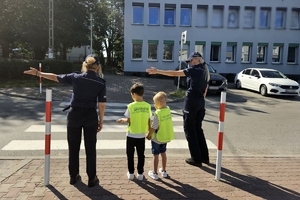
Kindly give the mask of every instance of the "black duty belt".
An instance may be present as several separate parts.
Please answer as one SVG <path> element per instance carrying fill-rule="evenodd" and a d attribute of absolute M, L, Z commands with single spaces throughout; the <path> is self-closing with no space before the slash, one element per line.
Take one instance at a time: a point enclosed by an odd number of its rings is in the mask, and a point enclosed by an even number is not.
<path fill-rule="evenodd" d="M 77 107 L 74 107 L 70 105 L 66 106 L 65 109 L 64 107 L 62 111 L 64 112 L 65 111 L 71 108 L 72 107 L 74 109 L 88 110 L 96 110 L 95 106 L 94 108 Z"/>
<path fill-rule="evenodd" d="M 71 105 L 69 105 L 65 107 L 62 111 L 63 112 L 71 108 Z"/>
<path fill-rule="evenodd" d="M 199 93 L 192 93 L 186 92 L 186 96 L 189 97 L 204 97 L 204 95 Z"/>

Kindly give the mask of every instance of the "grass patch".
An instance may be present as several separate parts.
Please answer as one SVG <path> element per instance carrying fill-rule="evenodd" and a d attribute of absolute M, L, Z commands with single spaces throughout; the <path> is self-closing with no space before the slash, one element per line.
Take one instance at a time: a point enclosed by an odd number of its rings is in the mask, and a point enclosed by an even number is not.
<path fill-rule="evenodd" d="M 29 80 L 0 80 L 0 88 L 11 88 L 18 87 L 22 88 L 29 87 L 39 87 L 40 83 L 39 84 L 39 79 L 33 80 L 35 79 Z M 42 81 L 42 86 L 45 87 L 52 87 L 63 86 L 63 84 L 58 84 L 60 83 L 44 79 Z"/>
<path fill-rule="evenodd" d="M 183 98 L 185 95 L 186 91 L 181 89 L 179 89 L 175 91 L 170 93 L 170 96 L 174 98 Z"/>

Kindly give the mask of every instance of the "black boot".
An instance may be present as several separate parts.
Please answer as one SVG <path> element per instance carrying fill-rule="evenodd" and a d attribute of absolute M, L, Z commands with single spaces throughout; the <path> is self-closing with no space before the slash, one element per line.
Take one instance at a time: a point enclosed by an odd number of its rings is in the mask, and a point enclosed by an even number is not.
<path fill-rule="evenodd" d="M 99 184 L 99 180 L 96 175 L 95 178 L 91 180 L 88 181 L 88 187 L 93 187 L 97 184 Z"/>

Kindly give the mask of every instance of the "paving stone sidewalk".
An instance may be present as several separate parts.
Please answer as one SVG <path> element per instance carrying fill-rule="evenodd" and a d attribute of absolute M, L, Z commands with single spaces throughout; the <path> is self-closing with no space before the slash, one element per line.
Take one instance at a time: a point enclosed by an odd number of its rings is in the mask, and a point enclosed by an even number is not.
<path fill-rule="evenodd" d="M 252 157 L 224 157 L 222 160 L 222 171 L 220 181 L 215 180 L 215 158 L 212 158 L 210 166 L 205 165 L 201 168 L 191 166 L 185 163 L 183 157 L 169 157 L 167 165 L 168 178 L 163 178 L 159 175 L 160 179 L 156 181 L 152 179 L 147 175 L 148 171 L 152 169 L 152 158 L 146 158 L 145 167 L 145 177 L 143 181 L 134 180 L 132 181 L 128 180 L 126 174 L 126 157 L 98 157 L 97 162 L 97 171 L 100 181 L 100 185 L 92 188 L 87 188 L 87 176 L 85 173 L 85 159 L 80 159 L 80 168 L 82 181 L 72 185 L 68 184 L 69 178 L 68 173 L 67 158 L 55 158 L 51 159 L 50 172 L 50 185 L 44 186 L 44 159 L 36 159 L 28 160 L 28 163 L 0 183 L 0 200 L 23 199 L 29 200 L 52 199 L 129 199 L 203 199 L 207 200 L 240 199 L 253 199 L 287 200 L 300 199 L 300 175 L 299 170 L 300 162 L 300 158 L 274 158 Z"/>

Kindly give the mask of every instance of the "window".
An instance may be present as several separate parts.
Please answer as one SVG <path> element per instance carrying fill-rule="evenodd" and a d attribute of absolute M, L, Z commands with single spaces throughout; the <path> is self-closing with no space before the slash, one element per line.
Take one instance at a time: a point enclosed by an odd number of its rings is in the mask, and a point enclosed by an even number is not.
<path fill-rule="evenodd" d="M 192 6 L 190 5 L 181 5 L 180 16 L 180 25 L 183 26 L 191 26 L 191 10 Z"/>
<path fill-rule="evenodd" d="M 207 27 L 207 10 L 208 6 L 206 5 L 198 5 L 197 8 L 196 26 L 201 27 Z"/>
<path fill-rule="evenodd" d="M 273 27 L 280 29 L 285 28 L 286 13 L 286 9 L 284 8 L 278 8 L 276 9 L 275 18 L 275 26 Z"/>
<path fill-rule="evenodd" d="M 266 43 L 258 43 L 257 50 L 257 57 L 256 62 L 259 63 L 266 63 L 267 61 L 267 50 L 268 44 Z"/>
<path fill-rule="evenodd" d="M 250 75 L 251 69 L 247 69 L 243 71 L 243 74 Z"/>
<path fill-rule="evenodd" d="M 165 6 L 165 10 L 164 15 L 165 13 L 164 20 L 164 24 L 167 25 L 175 25 L 175 11 L 176 5 L 172 4 L 166 4 Z"/>
<path fill-rule="evenodd" d="M 158 44 L 158 40 L 148 40 L 148 60 L 157 60 L 157 54 Z"/>
<path fill-rule="evenodd" d="M 229 42 L 227 43 L 226 54 L 226 62 L 235 62 L 236 60 L 236 49 L 237 43 L 235 42 Z"/>
<path fill-rule="evenodd" d="M 300 29 L 300 9 L 293 9 L 292 12 L 291 17 L 291 21 L 290 28 L 293 29 Z"/>
<path fill-rule="evenodd" d="M 254 28 L 255 16 L 255 7 L 245 7 L 244 15 L 244 19 L 243 26 L 245 28 Z"/>
<path fill-rule="evenodd" d="M 229 6 L 228 21 L 227 26 L 230 28 L 238 28 L 239 26 L 239 7 L 233 6 Z"/>
<path fill-rule="evenodd" d="M 163 56 L 163 60 L 166 61 L 172 61 L 173 59 L 173 53 L 174 41 L 166 40 L 164 42 Z"/>
<path fill-rule="evenodd" d="M 223 27 L 223 6 L 213 6 L 213 10 L 212 21 L 212 27 Z"/>
<path fill-rule="evenodd" d="M 159 4 L 151 4 L 150 2 L 149 7 L 149 15 L 148 24 L 151 25 L 159 25 L 159 15 L 160 9 Z"/>
<path fill-rule="evenodd" d="M 205 57 L 204 54 L 205 46 L 206 42 L 204 41 L 196 41 L 195 44 L 195 52 L 199 52 L 202 56 L 204 58 Z"/>
<path fill-rule="evenodd" d="M 248 42 L 244 42 L 242 47 L 241 60 L 242 63 L 251 63 L 251 59 L 252 53 L 251 55 L 252 49 L 252 43 Z"/>
<path fill-rule="evenodd" d="M 135 60 L 141 60 L 142 58 L 142 45 L 143 41 L 141 40 L 132 40 L 132 59 Z"/>
<path fill-rule="evenodd" d="M 135 3 L 131 4 L 133 5 L 133 24 L 141 24 L 145 23 L 143 21 L 144 5 L 143 3 Z"/>
<path fill-rule="evenodd" d="M 262 28 L 269 28 L 270 14 L 270 10 L 271 12 L 270 8 L 261 8 L 260 12 L 260 16 L 259 27 Z"/>
<path fill-rule="evenodd" d="M 275 43 L 273 44 L 272 59 L 272 63 L 282 63 L 282 57 L 283 43 Z"/>
<path fill-rule="evenodd" d="M 259 72 L 257 70 L 253 69 L 251 73 L 252 76 L 257 77 L 259 76 Z"/>
<path fill-rule="evenodd" d="M 211 45 L 210 57 L 210 61 L 212 61 L 219 62 L 220 60 L 220 54 L 221 46 L 221 42 L 212 42 Z"/>
<path fill-rule="evenodd" d="M 296 64 L 298 62 L 297 58 L 299 46 L 299 44 L 289 44 L 288 51 L 288 53 L 287 62 L 292 64 Z"/>

